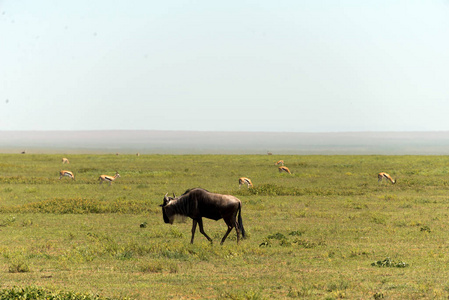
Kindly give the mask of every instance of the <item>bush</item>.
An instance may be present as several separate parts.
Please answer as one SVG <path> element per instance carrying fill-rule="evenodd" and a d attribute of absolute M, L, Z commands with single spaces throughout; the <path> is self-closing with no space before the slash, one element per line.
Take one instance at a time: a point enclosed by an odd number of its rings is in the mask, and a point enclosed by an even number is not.
<path fill-rule="evenodd" d="M 21 260 L 17 260 L 10 265 L 8 270 L 10 274 L 11 273 L 23 273 L 30 272 L 30 268 L 29 268 L 28 264 Z"/>
<path fill-rule="evenodd" d="M 354 189 L 349 189 L 345 187 L 341 188 L 337 187 L 327 188 L 315 187 L 317 188 L 300 188 L 280 186 L 275 184 L 262 184 L 262 185 L 247 189 L 242 189 L 235 193 L 237 195 L 250 195 L 273 196 L 300 196 L 304 195 L 325 196 L 337 195 L 344 196 L 364 195 L 366 193 L 364 190 Z"/>
<path fill-rule="evenodd" d="M 0 208 L 0 211 L 14 213 L 44 213 L 67 214 L 77 214 L 100 213 L 131 213 L 154 212 L 159 210 L 150 206 L 143 201 L 127 200 L 117 200 L 112 202 L 103 200 L 80 198 L 71 198 L 67 199 L 63 198 L 55 198 L 16 206 Z"/>
<path fill-rule="evenodd" d="M 371 266 L 384 267 L 391 267 L 404 268 L 410 265 L 402 261 L 396 262 L 387 257 L 387 258 L 381 261 L 380 260 L 372 263 Z"/>
<path fill-rule="evenodd" d="M 163 269 L 163 267 L 162 263 L 158 262 L 152 262 L 154 263 L 150 263 L 143 265 L 142 264 L 139 268 L 141 272 L 146 273 L 162 273 Z"/>
<path fill-rule="evenodd" d="M 38 287 L 28 287 L 24 288 L 14 287 L 13 288 L 0 290 L 0 300 L 39 300 L 43 299 L 48 300 L 107 300 L 112 298 L 107 298 L 96 295 L 83 294 L 79 293 L 69 292 L 54 292 Z"/>

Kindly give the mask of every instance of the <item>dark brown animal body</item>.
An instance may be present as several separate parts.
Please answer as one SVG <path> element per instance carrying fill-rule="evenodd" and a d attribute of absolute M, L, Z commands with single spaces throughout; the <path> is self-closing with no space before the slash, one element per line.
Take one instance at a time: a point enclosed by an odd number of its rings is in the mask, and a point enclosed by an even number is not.
<path fill-rule="evenodd" d="M 237 198 L 231 195 L 225 195 L 212 193 L 200 188 L 195 188 L 185 192 L 182 196 L 172 198 L 165 195 L 163 204 L 161 205 L 162 209 L 164 222 L 172 224 L 176 215 L 180 215 L 189 217 L 193 219 L 191 243 L 193 243 L 196 227 L 198 223 L 200 231 L 211 243 L 212 239 L 204 232 L 202 218 L 206 218 L 216 220 L 223 219 L 229 228 L 221 240 L 222 245 L 234 227 L 237 233 L 237 243 L 240 241 L 240 233 L 244 239 L 245 231 L 243 227 L 241 215 L 241 201 Z"/>

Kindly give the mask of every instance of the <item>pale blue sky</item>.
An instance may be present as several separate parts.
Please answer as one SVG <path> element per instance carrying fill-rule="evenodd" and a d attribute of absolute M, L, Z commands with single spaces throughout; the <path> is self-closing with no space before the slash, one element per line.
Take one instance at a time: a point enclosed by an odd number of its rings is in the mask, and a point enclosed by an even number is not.
<path fill-rule="evenodd" d="M 410 131 L 449 130 L 449 0 L 307 1 L 230 0 L 226 1 L 118 1 L 0 0 L 0 130 L 106 130 L 110 129 L 324 132 L 353 131 Z"/>

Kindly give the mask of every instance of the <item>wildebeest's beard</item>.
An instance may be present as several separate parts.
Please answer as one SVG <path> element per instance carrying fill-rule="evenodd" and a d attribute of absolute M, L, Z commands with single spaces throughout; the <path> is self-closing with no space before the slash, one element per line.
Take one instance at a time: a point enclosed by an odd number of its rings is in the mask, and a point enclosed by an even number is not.
<path fill-rule="evenodd" d="M 165 207 L 162 208 L 163 215 L 163 219 L 165 223 L 170 223 L 170 221 L 165 211 Z"/>
<path fill-rule="evenodd" d="M 172 206 L 173 205 L 167 205 L 162 207 L 163 214 L 163 218 L 165 223 L 173 224 L 175 220 L 176 215 L 177 215 L 175 211 Z"/>
<path fill-rule="evenodd" d="M 170 219 L 167 214 L 166 209 L 166 208 L 168 204 L 172 199 L 173 198 L 167 197 L 168 192 L 164 197 L 164 201 L 163 204 L 159 205 L 162 207 L 163 219 L 165 223 L 169 223 L 172 224 L 173 222 L 174 221 L 170 222 Z"/>

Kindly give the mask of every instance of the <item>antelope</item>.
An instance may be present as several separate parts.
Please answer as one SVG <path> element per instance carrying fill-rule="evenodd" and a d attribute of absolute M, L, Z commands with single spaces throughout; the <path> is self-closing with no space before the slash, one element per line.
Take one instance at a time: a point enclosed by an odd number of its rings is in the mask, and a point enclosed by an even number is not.
<path fill-rule="evenodd" d="M 202 217 L 215 220 L 223 219 L 228 227 L 227 231 L 221 241 L 221 246 L 234 227 L 237 234 L 237 245 L 240 239 L 240 233 L 245 239 L 245 232 L 242 221 L 241 214 L 241 209 L 242 205 L 239 199 L 231 195 L 225 195 L 212 193 L 200 188 L 194 188 L 187 191 L 179 197 L 167 197 L 168 192 L 164 197 L 162 206 L 163 219 L 165 223 L 173 224 L 176 215 L 187 216 L 193 219 L 192 229 L 191 244 L 193 244 L 197 223 L 199 226 L 200 232 L 206 237 L 208 241 L 212 243 L 212 239 L 204 232 Z"/>
<path fill-rule="evenodd" d="M 64 157 L 63 159 L 62 157 L 62 164 L 66 164 L 65 163 L 69 164 L 70 163 L 68 159 Z"/>
<path fill-rule="evenodd" d="M 395 180 L 388 174 L 384 172 L 382 172 L 378 174 L 378 182 L 381 182 L 383 179 L 388 180 L 393 184 L 397 183 L 396 182 L 396 180 Z"/>
<path fill-rule="evenodd" d="M 276 162 L 275 165 L 277 166 L 281 165 L 284 166 L 284 161 L 282 160 L 280 160 Z"/>
<path fill-rule="evenodd" d="M 61 170 L 60 172 L 60 176 L 59 180 L 60 179 L 65 176 L 66 176 L 72 179 L 73 180 L 75 180 L 75 178 L 74 174 L 70 171 L 65 170 Z"/>
<path fill-rule="evenodd" d="M 291 174 L 291 173 L 288 167 L 284 166 L 280 166 L 278 169 L 280 173 L 285 172 L 289 174 Z"/>
<path fill-rule="evenodd" d="M 241 177 L 240 179 L 239 177 L 239 190 L 243 184 L 247 184 L 247 188 L 251 187 L 249 186 L 253 187 L 253 185 L 250 179 L 245 177 Z"/>
<path fill-rule="evenodd" d="M 115 176 L 103 175 L 102 174 L 99 178 L 100 182 L 101 185 L 104 181 L 108 181 L 110 186 L 111 186 L 113 181 L 117 178 L 120 177 L 119 172 L 118 174 L 117 170 Z"/>

